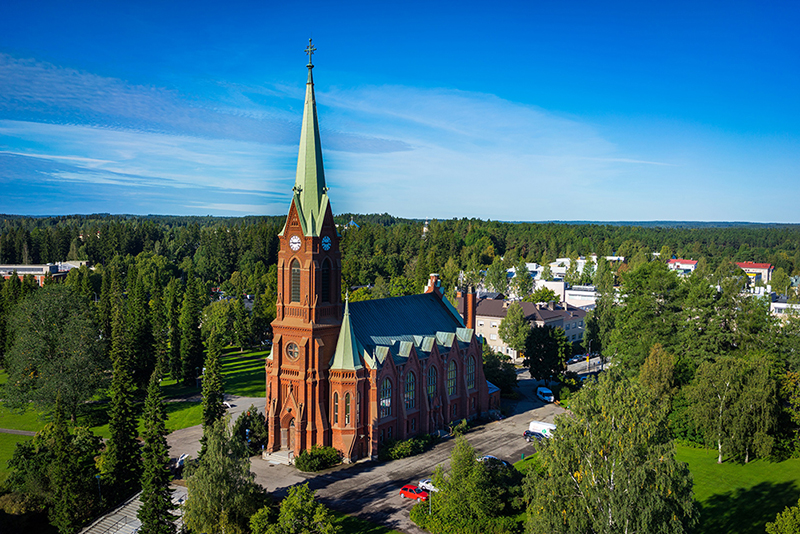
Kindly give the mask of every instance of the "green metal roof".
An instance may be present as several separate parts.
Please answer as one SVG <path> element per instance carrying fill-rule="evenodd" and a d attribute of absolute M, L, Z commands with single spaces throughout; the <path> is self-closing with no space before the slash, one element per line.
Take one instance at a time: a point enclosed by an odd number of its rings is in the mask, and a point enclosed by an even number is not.
<path fill-rule="evenodd" d="M 313 65 L 309 64 L 303 118 L 295 184 L 293 189 L 294 193 L 292 201 L 296 206 L 304 235 L 318 237 L 329 202 L 324 174 L 322 153 L 315 100 L 313 78 L 312 73 Z"/>
<path fill-rule="evenodd" d="M 364 352 L 354 334 L 351 324 L 349 309 L 349 304 L 346 300 L 345 304 L 343 320 L 340 331 L 335 352 L 329 369 L 344 370 L 355 370 L 363 368 L 360 355 Z"/>

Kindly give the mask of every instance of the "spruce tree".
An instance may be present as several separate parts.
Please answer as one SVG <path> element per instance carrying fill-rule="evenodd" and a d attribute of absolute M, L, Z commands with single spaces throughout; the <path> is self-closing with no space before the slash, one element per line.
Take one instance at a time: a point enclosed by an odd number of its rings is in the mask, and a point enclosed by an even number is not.
<path fill-rule="evenodd" d="M 150 308 L 150 321 L 153 338 L 153 353 L 155 364 L 155 368 L 159 376 L 163 376 L 169 372 L 169 363 L 170 356 L 168 314 L 165 304 L 163 292 L 159 281 L 157 277 L 152 294 Z"/>
<path fill-rule="evenodd" d="M 180 285 L 178 279 L 172 279 L 167 286 L 165 299 L 167 318 L 169 353 L 169 370 L 173 379 L 179 382 L 181 375 L 181 353 L 180 348 L 181 332 L 179 319 L 180 317 L 180 304 L 181 300 L 180 289 Z"/>
<path fill-rule="evenodd" d="M 180 323 L 181 335 L 180 347 L 181 365 L 181 376 L 184 384 L 191 385 L 193 380 L 198 374 L 199 369 L 202 364 L 202 344 L 200 326 L 200 316 L 202 309 L 201 283 L 190 274 L 181 309 Z"/>
<path fill-rule="evenodd" d="M 223 384 L 220 359 L 221 355 L 221 333 L 212 331 L 207 342 L 208 348 L 203 377 L 202 390 L 203 421 L 204 429 L 210 427 L 219 419 L 223 416 L 225 411 L 223 403 Z"/>
<path fill-rule="evenodd" d="M 132 361 L 132 374 L 137 389 L 144 390 L 150 376 L 155 368 L 155 362 L 153 354 L 153 341 L 149 316 L 149 309 L 147 295 L 142 277 L 135 268 L 130 269 L 128 281 L 128 296 L 125 321 L 130 342 Z"/>
<path fill-rule="evenodd" d="M 122 294 L 119 284 L 115 282 L 113 288 L 112 348 L 111 355 L 113 366 L 112 384 L 110 389 L 109 430 L 110 434 L 103 460 L 104 477 L 110 484 L 114 499 L 119 500 L 132 492 L 139 479 L 140 453 L 137 441 L 137 424 L 134 408 L 134 389 L 131 371 L 130 345 L 125 326 Z"/>
<path fill-rule="evenodd" d="M 110 340 L 112 335 L 111 330 L 112 305 L 111 303 L 112 271 L 109 269 L 104 269 L 102 274 L 100 295 L 96 310 L 96 321 L 100 329 L 101 337 L 106 340 Z"/>
<path fill-rule="evenodd" d="M 141 503 L 137 515 L 142 524 L 140 531 L 143 534 L 172 534 L 176 533 L 175 516 L 171 513 L 175 508 L 171 497 L 168 447 L 166 437 L 167 433 L 166 424 L 167 415 L 159 385 L 160 375 L 157 369 L 151 376 L 143 414 L 144 426 L 144 444 L 142 449 L 143 471 L 141 480 L 142 492 L 140 499 Z"/>

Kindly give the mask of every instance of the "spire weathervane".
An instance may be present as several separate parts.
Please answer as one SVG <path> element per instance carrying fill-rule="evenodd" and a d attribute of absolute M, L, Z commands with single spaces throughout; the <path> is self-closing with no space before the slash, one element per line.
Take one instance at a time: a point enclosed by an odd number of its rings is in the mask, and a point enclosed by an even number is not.
<path fill-rule="evenodd" d="M 313 64 L 312 57 L 316 50 L 316 49 L 312 44 L 312 40 L 313 39 L 309 38 L 309 44 L 307 48 L 306 47 L 305 52 L 309 57 L 309 62 L 307 66 L 309 68 L 313 68 Z"/>

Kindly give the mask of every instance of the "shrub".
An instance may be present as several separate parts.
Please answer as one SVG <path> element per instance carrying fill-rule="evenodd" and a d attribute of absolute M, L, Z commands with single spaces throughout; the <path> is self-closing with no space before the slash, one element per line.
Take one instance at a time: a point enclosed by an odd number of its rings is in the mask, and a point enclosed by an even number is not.
<path fill-rule="evenodd" d="M 307 472 L 319 471 L 334 466 L 341 462 L 341 455 L 338 450 L 330 446 L 320 447 L 313 445 L 311 449 L 304 450 L 295 460 L 295 465 L 299 470 Z"/>
<path fill-rule="evenodd" d="M 379 459 L 383 461 L 401 459 L 419 454 L 431 448 L 439 438 L 429 434 L 424 434 L 402 441 L 394 440 L 388 441 L 381 446 L 379 450 Z"/>
<path fill-rule="evenodd" d="M 470 427 L 469 423 L 466 419 L 462 419 L 459 423 L 451 427 L 450 432 L 454 437 L 458 437 L 464 435 L 468 431 Z"/>

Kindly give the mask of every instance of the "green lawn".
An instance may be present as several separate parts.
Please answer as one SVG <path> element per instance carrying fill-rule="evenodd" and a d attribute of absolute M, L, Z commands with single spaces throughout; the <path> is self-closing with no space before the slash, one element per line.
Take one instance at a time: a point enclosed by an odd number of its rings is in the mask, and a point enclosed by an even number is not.
<path fill-rule="evenodd" d="M 225 393 L 247 397 L 263 397 L 266 393 L 266 381 L 264 361 L 270 351 L 258 351 L 241 353 L 228 350 L 221 359 Z"/>
<path fill-rule="evenodd" d="M 688 463 L 694 479 L 695 499 L 701 504 L 701 517 L 698 531 L 707 534 L 735 532 L 739 534 L 764 533 L 764 524 L 771 521 L 787 506 L 796 505 L 800 496 L 800 459 L 792 459 L 781 462 L 753 461 L 746 465 L 726 462 L 722 464 L 716 464 L 716 451 L 677 446 L 677 459 Z"/>
<path fill-rule="evenodd" d="M 2 485 L 9 473 L 7 462 L 11 459 L 17 443 L 30 440 L 33 437 L 13 434 L 0 433 L 0 485 Z"/>

